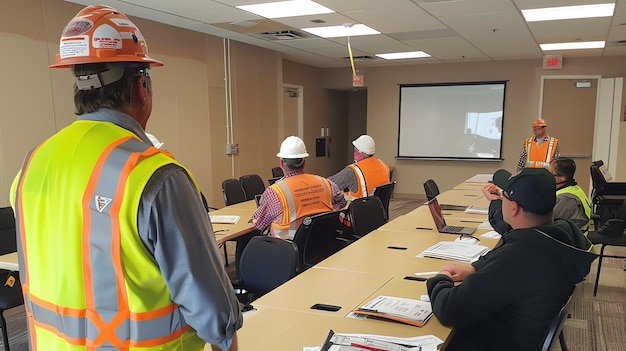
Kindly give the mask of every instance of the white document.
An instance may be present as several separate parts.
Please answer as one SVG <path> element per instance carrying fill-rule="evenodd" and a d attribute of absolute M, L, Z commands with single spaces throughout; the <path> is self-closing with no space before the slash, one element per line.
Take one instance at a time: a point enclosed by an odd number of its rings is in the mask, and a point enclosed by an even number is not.
<path fill-rule="evenodd" d="M 466 242 L 455 242 L 443 241 L 445 242 L 440 242 L 426 249 L 416 257 L 429 257 L 449 260 L 453 260 L 470 263 L 476 261 L 481 256 L 488 252 L 489 248 L 484 246 Z"/>
<path fill-rule="evenodd" d="M 477 174 L 472 177 L 466 180 L 465 182 L 482 183 L 486 183 L 490 181 L 492 181 L 492 174 Z"/>
<path fill-rule="evenodd" d="M 501 238 L 501 234 L 497 233 L 498 232 L 491 230 L 493 231 L 490 231 L 481 235 L 481 237 L 496 239 L 500 239 Z"/>
<path fill-rule="evenodd" d="M 232 215 L 210 215 L 210 220 L 212 223 L 231 224 L 235 224 L 240 220 L 240 216 Z"/>
<path fill-rule="evenodd" d="M 415 299 L 387 296 L 380 295 L 367 303 L 352 311 L 357 314 L 363 314 L 397 321 L 417 326 L 421 326 L 425 324 L 432 315 L 431 303 Z"/>
<path fill-rule="evenodd" d="M 471 206 L 466 207 L 465 212 L 465 213 L 476 214 L 488 214 L 488 208 L 476 206 L 471 205 Z"/>

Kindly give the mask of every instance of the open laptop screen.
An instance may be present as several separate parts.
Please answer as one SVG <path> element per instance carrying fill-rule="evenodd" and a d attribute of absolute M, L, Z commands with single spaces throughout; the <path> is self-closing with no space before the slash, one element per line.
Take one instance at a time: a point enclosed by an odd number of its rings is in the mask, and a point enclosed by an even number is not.
<path fill-rule="evenodd" d="M 433 218 L 435 224 L 438 229 L 440 229 L 446 226 L 446 223 L 444 218 L 440 207 L 436 197 L 432 199 L 427 203 L 431 214 Z"/>

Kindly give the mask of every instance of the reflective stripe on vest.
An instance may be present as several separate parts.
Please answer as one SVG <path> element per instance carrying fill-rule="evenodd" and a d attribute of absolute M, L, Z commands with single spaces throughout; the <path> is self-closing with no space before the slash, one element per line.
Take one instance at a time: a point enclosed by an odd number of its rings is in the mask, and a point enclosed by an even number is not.
<path fill-rule="evenodd" d="M 50 331 L 70 344 L 77 345 L 86 345 L 90 350 L 102 346 L 120 348 L 157 346 L 177 338 L 190 328 L 182 318 L 177 305 L 173 303 L 154 310 L 143 312 L 130 312 L 124 274 L 120 255 L 121 239 L 117 220 L 128 176 L 136 165 L 142 159 L 161 152 L 148 144 L 130 136 L 117 140 L 105 149 L 96 163 L 83 198 L 84 237 L 83 244 L 83 268 L 85 284 L 86 309 L 67 308 L 38 298 L 30 293 L 29 288 L 28 270 L 23 281 L 25 301 L 31 323 L 31 333 L 35 326 Z M 23 232 L 23 223 L 20 219 L 18 230 L 20 252 L 20 262 L 28 261 Z M 27 158 L 24 165 L 16 194 L 20 193 L 24 178 L 28 171 L 28 164 L 36 153 L 36 149 Z M 16 219 L 20 218 L 22 206 L 16 202 Z"/>
<path fill-rule="evenodd" d="M 527 139 L 526 146 L 526 167 L 533 168 L 548 168 L 556 150 L 556 146 L 558 142 L 557 138 L 550 137 L 547 143 L 547 148 L 544 146 L 545 142 L 539 147 L 534 148 L 533 138 Z M 545 158 L 542 156 L 545 150 Z M 540 156 L 542 160 L 537 160 Z M 533 149 L 536 152 L 532 152 Z"/>
<path fill-rule="evenodd" d="M 356 163 L 347 166 L 352 169 L 357 180 L 358 188 L 356 192 L 346 192 L 346 196 L 349 201 L 354 199 L 373 195 L 374 188 L 389 183 L 389 170 L 388 166 L 378 159 L 373 157 L 369 157 Z"/>
<path fill-rule="evenodd" d="M 282 216 L 270 224 L 271 235 L 286 239 L 292 239 L 301 222 L 304 217 L 333 210 L 332 203 L 332 191 L 329 182 L 325 179 L 316 175 L 304 174 L 300 174 L 296 176 L 283 179 L 274 183 L 271 187 L 280 199 L 283 210 Z M 289 185 L 306 178 L 307 189 L 292 189 Z M 311 194 L 308 188 L 313 186 L 320 187 L 320 191 L 313 191 Z M 311 195 L 307 198 L 300 198 L 307 195 Z M 294 191 L 299 193 L 294 195 Z M 300 197 L 297 199 L 293 196 Z M 299 206 L 304 204 L 306 206 Z"/>

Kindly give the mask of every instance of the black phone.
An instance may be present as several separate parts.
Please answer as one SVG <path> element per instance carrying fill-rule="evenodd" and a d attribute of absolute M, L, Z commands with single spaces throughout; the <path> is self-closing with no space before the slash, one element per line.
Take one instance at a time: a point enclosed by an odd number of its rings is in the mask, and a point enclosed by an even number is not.
<path fill-rule="evenodd" d="M 406 276 L 403 278 L 407 280 L 422 281 L 426 281 L 427 279 L 428 278 L 413 276 Z"/>
<path fill-rule="evenodd" d="M 312 306 L 311 305 L 311 309 L 315 309 L 334 312 L 338 311 L 342 308 L 341 306 L 325 304 L 317 303 Z"/>

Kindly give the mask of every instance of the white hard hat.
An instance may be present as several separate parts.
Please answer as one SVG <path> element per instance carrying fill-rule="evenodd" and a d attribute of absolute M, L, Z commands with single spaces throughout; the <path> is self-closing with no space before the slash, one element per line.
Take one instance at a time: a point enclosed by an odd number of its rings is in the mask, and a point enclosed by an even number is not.
<path fill-rule="evenodd" d="M 309 156 L 306 150 L 306 147 L 303 141 L 299 137 L 295 136 L 289 136 L 282 142 L 279 153 L 277 153 L 277 157 L 281 158 L 290 159 L 304 158 Z"/>
<path fill-rule="evenodd" d="M 352 142 L 352 144 L 361 152 L 369 155 L 373 155 L 375 152 L 375 143 L 373 138 L 368 135 L 362 135 Z"/>
<path fill-rule="evenodd" d="M 164 142 L 160 142 L 155 136 L 149 133 L 146 133 L 147 136 L 153 145 L 158 149 L 160 149 L 164 144 Z"/>

